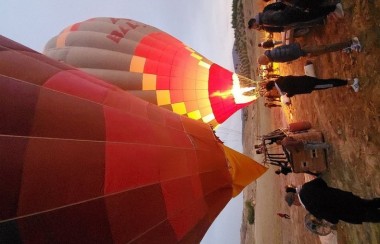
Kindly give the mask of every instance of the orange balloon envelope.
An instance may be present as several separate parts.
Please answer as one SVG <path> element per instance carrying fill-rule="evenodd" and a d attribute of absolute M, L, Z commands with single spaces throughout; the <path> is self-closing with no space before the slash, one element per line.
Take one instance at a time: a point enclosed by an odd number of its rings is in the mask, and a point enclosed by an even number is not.
<path fill-rule="evenodd" d="M 74 66 L 82 70 L 117 86 L 145 100 L 179 114 L 216 126 L 224 121 L 239 109 L 248 105 L 257 98 L 256 95 L 246 96 L 246 92 L 252 89 L 252 81 L 233 73 L 210 61 L 177 39 L 154 27 L 135 21 L 127 19 L 105 18 L 95 18 L 72 25 L 67 28 L 47 43 L 44 53 L 48 56 L 60 61 Z"/>
<path fill-rule="evenodd" d="M 0 229 L 0 243 L 196 243 L 200 241 L 210 225 L 229 200 L 247 184 L 265 172 L 266 168 L 246 157 L 238 159 L 249 165 L 249 170 L 241 169 L 242 164 L 235 166 L 234 160 L 239 154 L 219 143 L 208 125 L 176 114 L 140 99 L 116 87 L 64 64 L 51 59 L 6 38 L 0 36 Z M 249 171 L 250 180 L 235 180 L 238 170 Z"/>

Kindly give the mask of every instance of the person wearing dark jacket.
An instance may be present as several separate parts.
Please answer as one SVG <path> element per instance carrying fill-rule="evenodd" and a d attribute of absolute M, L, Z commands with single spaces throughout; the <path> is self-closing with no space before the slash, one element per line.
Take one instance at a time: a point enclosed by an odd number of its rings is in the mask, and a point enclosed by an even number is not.
<path fill-rule="evenodd" d="M 317 218 L 326 220 L 333 224 L 337 224 L 340 220 L 348 223 L 357 224 L 361 224 L 364 222 L 369 222 L 380 223 L 380 198 L 368 199 L 364 199 L 357 196 L 352 193 L 328 186 L 324 180 L 320 178 L 317 178 L 308 182 L 297 188 L 291 187 L 287 187 L 285 199 L 289 206 L 294 205 L 298 206 L 303 205 L 307 211 L 308 211 Z"/>
<path fill-rule="evenodd" d="M 324 18 L 329 14 L 335 11 L 338 17 L 343 18 L 344 16 L 342 5 L 339 2 L 337 5 L 325 6 L 320 6 L 312 8 L 306 11 L 301 8 L 280 2 L 276 2 L 268 5 L 264 8 L 262 12 L 258 14 L 248 22 L 248 27 L 251 29 L 259 29 L 264 26 L 273 27 L 289 27 L 298 24 L 313 21 L 317 19 Z"/>
<path fill-rule="evenodd" d="M 263 55 L 259 56 L 258 61 L 259 65 L 266 65 L 271 62 L 279 62 L 277 63 L 289 62 L 305 56 L 317 56 L 322 54 L 344 50 L 346 52 L 356 51 L 359 52 L 361 51 L 361 45 L 359 39 L 356 37 L 354 37 L 350 40 L 338 43 L 328 44 L 316 46 L 309 46 L 301 47 L 299 43 L 295 42 L 287 45 L 278 46 L 270 50 L 266 50 Z"/>
<path fill-rule="evenodd" d="M 315 77 L 307 76 L 282 76 L 274 80 L 268 81 L 265 86 L 267 91 L 276 90 L 282 95 L 286 94 L 288 98 L 299 94 L 306 94 L 310 93 L 315 90 L 319 90 L 348 85 L 348 80 L 336 79 L 320 79 Z M 351 87 L 355 92 L 359 92 L 359 82 L 358 78 L 354 78 L 353 83 Z"/>
<path fill-rule="evenodd" d="M 258 47 L 261 47 L 265 49 L 270 49 L 276 46 L 277 45 L 282 44 L 282 41 L 276 41 L 272 39 L 269 39 L 265 41 L 258 44 Z"/>

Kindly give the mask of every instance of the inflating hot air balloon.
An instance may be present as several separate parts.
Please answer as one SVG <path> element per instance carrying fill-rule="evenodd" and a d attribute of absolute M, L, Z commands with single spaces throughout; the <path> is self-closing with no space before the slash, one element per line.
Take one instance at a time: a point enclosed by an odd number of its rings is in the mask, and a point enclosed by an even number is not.
<path fill-rule="evenodd" d="M 52 58 L 71 65 L 119 87 L 147 101 L 170 110 L 178 114 L 184 115 L 196 120 L 200 120 L 213 126 L 220 124 L 242 107 L 246 106 L 257 98 L 257 93 L 251 92 L 251 96 L 245 95 L 257 85 L 252 81 L 229 71 L 210 61 L 177 39 L 158 29 L 142 23 L 128 19 L 104 18 L 94 18 L 89 20 L 75 24 L 67 28 L 47 43 L 44 54 Z"/>
<path fill-rule="evenodd" d="M 245 186 L 265 172 L 266 168 L 247 157 L 219 143 L 207 124 L 181 116 L 140 99 L 112 85 L 38 53 L 6 38 L 0 36 L 0 216 L 0 243 L 196 243 L 200 241 L 212 222 L 230 199 L 241 191 Z"/>

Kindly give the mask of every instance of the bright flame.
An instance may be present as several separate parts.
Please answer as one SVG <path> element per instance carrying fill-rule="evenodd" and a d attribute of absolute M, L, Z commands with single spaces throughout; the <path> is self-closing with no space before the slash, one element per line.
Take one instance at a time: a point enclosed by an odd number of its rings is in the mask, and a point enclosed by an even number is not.
<path fill-rule="evenodd" d="M 232 77 L 233 79 L 233 86 L 232 90 L 227 90 L 223 92 L 217 91 L 211 94 L 211 96 L 218 96 L 224 98 L 222 99 L 226 99 L 228 96 L 233 95 L 235 103 L 237 104 L 248 103 L 253 101 L 257 99 L 258 98 L 255 91 L 255 95 L 252 95 L 248 96 L 243 94 L 243 93 L 256 90 L 256 87 L 245 87 L 241 88 L 240 86 L 240 82 L 238 76 L 234 73 Z"/>
<path fill-rule="evenodd" d="M 252 95 L 248 96 L 243 94 L 243 93 L 255 90 L 257 88 L 255 87 L 247 87 L 241 88 L 240 86 L 240 82 L 238 77 L 237 74 L 234 73 L 232 77 L 233 79 L 233 87 L 232 92 L 236 104 L 247 103 L 251 102 L 257 99 L 257 95 Z"/>
<path fill-rule="evenodd" d="M 229 96 L 231 95 L 231 90 L 228 90 L 224 92 L 217 91 L 211 94 L 211 96 L 219 96 L 223 98 L 224 99 L 225 99 Z"/>

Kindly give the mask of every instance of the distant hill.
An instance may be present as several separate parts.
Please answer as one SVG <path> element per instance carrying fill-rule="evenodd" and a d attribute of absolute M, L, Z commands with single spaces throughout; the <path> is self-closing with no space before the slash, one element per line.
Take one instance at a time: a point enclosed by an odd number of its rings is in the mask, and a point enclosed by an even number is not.
<path fill-rule="evenodd" d="M 233 56 L 236 52 L 239 62 L 234 62 L 234 66 L 237 73 L 252 79 L 251 72 L 250 62 L 248 56 L 247 45 L 246 32 L 246 28 L 244 20 L 243 5 L 242 0 L 233 0 L 232 11 L 232 26 L 234 30 L 235 44 L 234 42 Z"/>

